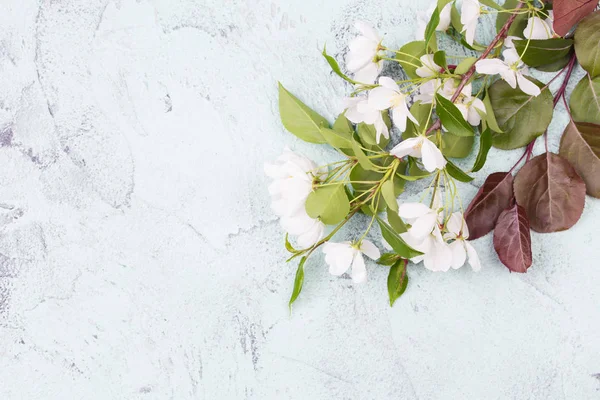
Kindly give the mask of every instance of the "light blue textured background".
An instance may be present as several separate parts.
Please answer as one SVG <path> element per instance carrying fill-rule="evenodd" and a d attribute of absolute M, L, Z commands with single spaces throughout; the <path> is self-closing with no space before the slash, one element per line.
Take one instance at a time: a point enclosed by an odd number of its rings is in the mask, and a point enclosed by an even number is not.
<path fill-rule="evenodd" d="M 330 277 L 320 254 L 307 262 L 305 288 L 290 317 L 286 308 L 296 265 L 286 265 L 282 231 L 270 210 L 262 163 L 275 158 L 286 144 L 322 163 L 337 156 L 328 147 L 305 144 L 283 130 L 277 111 L 277 80 L 331 121 L 341 111 L 339 99 L 350 89 L 330 72 L 320 54 L 323 44 L 341 60 L 356 18 L 374 23 L 392 47 L 413 39 L 417 12 L 427 9 L 428 3 L 403 0 L 147 0 L 97 1 L 1 0 L 0 5 L 0 363 L 0 399 L 382 399 L 600 399 L 600 248 L 597 236 L 600 205 L 588 197 L 582 218 L 570 232 L 532 236 L 535 264 L 526 275 L 511 274 L 498 262 L 489 235 L 475 242 L 484 266 L 478 275 L 466 268 L 439 275 L 411 265 L 409 289 L 393 308 L 388 307 L 386 288 L 387 268 L 368 263 L 369 282 L 356 287 L 350 279 Z M 507 169 L 522 153 L 491 150 L 488 163 L 472 183 L 459 186 L 466 204 L 489 173 Z M 567 118 L 560 104 L 550 130 L 550 145 L 555 151 Z M 351 237 L 366 221 L 360 219 L 339 234 L 341 239 Z M 414 185 L 404 197 L 418 198 L 421 186 Z M 493 29 L 489 22 L 481 35 L 488 41 Z"/>

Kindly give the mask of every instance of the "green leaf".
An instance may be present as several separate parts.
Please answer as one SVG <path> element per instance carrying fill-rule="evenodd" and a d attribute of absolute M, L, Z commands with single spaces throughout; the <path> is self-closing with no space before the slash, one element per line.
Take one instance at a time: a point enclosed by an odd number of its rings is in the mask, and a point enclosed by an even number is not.
<path fill-rule="evenodd" d="M 426 54 L 426 48 L 425 41 L 414 41 L 406 44 L 399 49 L 401 53 L 397 53 L 396 58 L 399 62 L 405 72 L 409 78 L 414 79 L 420 78 L 416 73 L 417 67 L 421 65 L 419 58 Z M 400 54 L 405 53 L 407 54 Z"/>
<path fill-rule="evenodd" d="M 408 157 L 408 176 L 399 174 L 398 171 L 396 174 L 406 180 L 411 181 L 420 180 L 433 174 L 429 172 L 420 169 L 416 161 L 413 157 Z"/>
<path fill-rule="evenodd" d="M 485 106 L 486 112 L 484 116 L 476 109 L 477 111 L 491 129 L 496 132 L 501 133 L 503 132 L 498 125 L 495 115 L 487 88 L 486 87 L 485 96 L 483 102 Z"/>
<path fill-rule="evenodd" d="M 444 127 L 450 132 L 458 136 L 474 136 L 473 128 L 464 118 L 456 106 L 449 100 L 437 93 L 435 97 L 437 106 L 436 110 Z"/>
<path fill-rule="evenodd" d="M 340 114 L 337 118 L 332 127 L 332 129 L 341 134 L 349 138 L 351 138 L 354 132 L 354 127 L 350 120 L 347 119 L 344 114 Z"/>
<path fill-rule="evenodd" d="M 437 3 L 437 8 L 440 13 L 441 13 L 444 7 L 451 2 L 455 0 L 438 0 Z"/>
<path fill-rule="evenodd" d="M 597 45 L 600 43 L 600 12 L 594 12 L 586 17 L 580 22 L 575 30 L 575 50 L 577 58 L 580 64 L 590 75 L 593 79 L 600 74 L 600 46 Z"/>
<path fill-rule="evenodd" d="M 574 121 L 579 122 L 586 122 L 600 125 L 600 76 L 592 79 L 587 74 L 578 83 L 572 92 L 569 104 L 571 113 Z"/>
<path fill-rule="evenodd" d="M 373 164 L 367 157 L 356 140 L 352 140 L 351 142 L 352 146 L 352 150 L 353 150 L 358 161 L 362 168 L 366 170 L 374 170 L 375 168 Z"/>
<path fill-rule="evenodd" d="M 352 187 L 354 188 L 356 192 L 363 192 L 368 191 L 372 189 L 374 185 L 377 185 L 379 181 L 383 178 L 384 174 L 377 172 L 373 170 L 365 170 L 359 163 L 352 168 L 350 175 L 350 180 L 356 182 L 360 181 L 363 182 L 367 181 L 371 181 L 376 182 L 372 184 L 358 183 L 352 183 Z"/>
<path fill-rule="evenodd" d="M 467 157 L 470 153 L 472 149 L 474 142 L 474 136 L 457 136 L 449 132 L 447 132 L 442 135 L 442 140 L 441 151 L 446 157 L 461 158 Z"/>
<path fill-rule="evenodd" d="M 288 91 L 279 82 L 279 110 L 282 122 L 284 126 L 288 131 L 305 141 L 312 143 L 324 143 L 326 142 L 321 133 L 321 127 L 328 127 L 329 123 L 326 119 L 315 112 L 308 107 Z"/>
<path fill-rule="evenodd" d="M 389 208 L 397 212 L 398 208 L 397 200 L 395 195 L 393 178 L 392 176 L 392 180 L 388 180 L 382 184 L 381 189 L 381 193 L 385 201 Z"/>
<path fill-rule="evenodd" d="M 567 64 L 569 59 L 568 56 L 573 46 L 573 39 L 553 38 L 555 39 L 539 40 L 512 40 L 519 55 L 522 55 L 522 61 L 529 66 L 534 67 L 538 67 L 551 64 L 561 60 L 566 60 L 562 67 Z"/>
<path fill-rule="evenodd" d="M 452 5 L 451 12 L 451 24 L 452 26 L 456 31 L 459 35 L 463 28 L 463 26 L 461 22 L 461 17 L 459 12 L 456 6 L 456 2 Z"/>
<path fill-rule="evenodd" d="M 285 239 L 285 247 L 288 252 L 292 253 L 296 253 L 298 251 L 290 244 L 288 235 L 289 236 L 286 232 Z"/>
<path fill-rule="evenodd" d="M 395 263 L 391 266 L 388 277 L 387 282 L 389 298 L 390 302 L 391 307 L 399 297 L 404 293 L 406 289 L 408 284 L 408 280 L 407 269 L 408 260 L 404 259 L 400 259 Z"/>
<path fill-rule="evenodd" d="M 339 223 L 349 214 L 350 204 L 342 183 L 338 184 L 327 184 L 327 186 L 320 186 L 310 193 L 306 201 L 305 207 L 308 215 L 312 218 L 319 218 L 324 224 L 333 225 Z"/>
<path fill-rule="evenodd" d="M 449 69 L 448 68 L 447 65 L 446 56 L 444 51 L 441 50 L 434 53 L 434 62 L 445 70 Z"/>
<path fill-rule="evenodd" d="M 477 58 L 473 57 L 468 57 L 464 59 L 455 67 L 454 74 L 458 74 L 461 75 L 466 73 L 474 64 L 477 60 Z"/>
<path fill-rule="evenodd" d="M 400 258 L 397 254 L 389 252 L 387 253 L 383 253 L 379 259 L 377 260 L 377 264 L 388 266 L 390 266 L 397 262 Z"/>
<path fill-rule="evenodd" d="M 322 127 L 321 132 L 322 135 L 329 144 L 334 147 L 340 149 L 352 149 L 352 139 L 345 136 L 334 130 L 328 128 Z"/>
<path fill-rule="evenodd" d="M 388 207 L 387 212 L 387 216 L 388 222 L 391 227 L 395 232 L 399 234 L 402 233 L 409 231 L 408 230 L 404 222 L 400 217 L 396 211 L 390 210 Z"/>
<path fill-rule="evenodd" d="M 499 126 L 505 132 L 493 134 L 493 146 L 502 149 L 513 149 L 525 146 L 545 131 L 550 123 L 553 112 L 553 97 L 548 88 L 543 89 L 537 97 L 526 94 L 518 88 L 513 89 L 503 80 L 499 80 L 489 87 L 490 102 Z M 542 89 L 543 84 L 533 78 L 527 77 Z"/>
<path fill-rule="evenodd" d="M 492 134 L 489 128 L 484 130 L 480 137 L 480 145 L 478 154 L 475 162 L 473 167 L 471 171 L 476 172 L 480 170 L 484 165 L 486 161 L 488 153 L 491 147 L 492 143 Z"/>
<path fill-rule="evenodd" d="M 429 21 L 426 27 L 424 36 L 425 38 L 425 45 L 429 44 L 430 41 L 433 36 L 438 25 L 440 21 L 440 18 L 439 11 L 436 6 Z"/>
<path fill-rule="evenodd" d="M 345 80 L 353 84 L 357 84 L 360 83 L 353 80 L 344 74 L 341 70 L 336 60 L 331 56 L 327 54 L 326 50 L 326 46 L 325 45 L 322 54 L 325 58 L 333 71 L 334 72 L 339 76 Z"/>
<path fill-rule="evenodd" d="M 554 72 L 558 71 L 562 69 L 569 63 L 572 53 L 573 52 L 569 52 L 567 55 L 560 59 L 552 63 L 536 67 L 537 71 L 550 72 Z"/>
<path fill-rule="evenodd" d="M 431 125 L 431 121 L 429 117 L 431 113 L 432 104 L 422 104 L 419 100 L 411 106 L 410 111 L 411 113 L 419 123 L 418 127 L 414 122 L 407 118 L 407 125 L 406 129 L 402 134 L 402 138 L 405 139 L 418 136 L 424 129 L 427 130 Z"/>
<path fill-rule="evenodd" d="M 514 36 L 523 37 L 523 32 L 527 25 L 528 13 L 521 13 L 515 18 L 508 31 L 507 36 Z M 496 31 L 499 32 L 507 21 L 511 15 L 511 13 L 506 12 L 502 13 L 498 13 L 496 21 Z M 507 10 L 511 10 L 516 8 L 520 0 L 506 0 L 503 5 L 503 8 Z"/>
<path fill-rule="evenodd" d="M 445 168 L 449 175 L 458 180 L 462 182 L 469 182 L 473 180 L 475 178 L 471 177 L 454 164 L 451 161 L 447 160 L 447 163 Z"/>
<path fill-rule="evenodd" d="M 304 276 L 304 264 L 307 258 L 305 255 L 300 261 L 297 270 L 295 278 L 293 290 L 289 302 L 289 308 L 291 313 L 292 305 L 296 300 L 301 292 L 303 286 Z"/>
<path fill-rule="evenodd" d="M 375 216 L 381 229 L 382 235 L 383 237 L 397 254 L 403 257 L 408 259 L 413 258 L 422 254 L 422 253 L 412 248 L 404 242 L 404 240 L 384 221 L 379 217 Z"/>

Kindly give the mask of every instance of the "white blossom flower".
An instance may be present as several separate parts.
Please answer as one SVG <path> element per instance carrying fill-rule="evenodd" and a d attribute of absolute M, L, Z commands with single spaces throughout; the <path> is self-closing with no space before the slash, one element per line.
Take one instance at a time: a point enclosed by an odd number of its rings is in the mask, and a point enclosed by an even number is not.
<path fill-rule="evenodd" d="M 481 117 L 480 112 L 486 114 L 485 106 L 482 100 L 476 97 L 467 96 L 461 99 L 455 104 L 461 113 L 464 119 L 470 124 L 474 126 L 478 126 L 481 121 Z"/>
<path fill-rule="evenodd" d="M 352 266 L 351 276 L 354 282 L 359 283 L 366 281 L 367 275 L 363 254 L 374 260 L 380 259 L 380 251 L 373 243 L 367 240 L 363 240 L 355 245 L 348 241 L 340 243 L 328 242 L 323 245 L 323 252 L 325 255 L 325 261 L 329 266 L 329 272 L 333 275 L 339 276 L 346 272 Z"/>
<path fill-rule="evenodd" d="M 380 72 L 382 67 L 382 61 L 378 59 L 378 52 L 380 49 L 380 44 L 382 39 L 376 31 L 369 25 L 362 21 L 357 21 L 354 26 L 359 30 L 361 34 L 352 40 L 349 44 L 349 51 L 347 59 L 347 67 L 351 72 L 355 73 L 355 80 L 364 83 L 373 83 Z"/>
<path fill-rule="evenodd" d="M 423 239 L 433 231 L 435 227 L 443 223 L 443 216 L 441 212 L 442 209 L 436 205 L 433 205 L 433 209 L 421 203 L 399 203 L 398 210 L 398 215 L 411 225 L 410 229 L 408 231 L 409 234 L 416 239 Z"/>
<path fill-rule="evenodd" d="M 455 240 L 448 245 L 452 253 L 452 268 L 457 269 L 463 266 L 468 256 L 468 261 L 474 271 L 479 271 L 481 267 L 480 261 L 477 253 L 475 249 L 467 240 L 469 236 L 469 232 L 468 227 L 461 212 L 455 212 L 450 217 L 447 222 L 445 227 L 448 232 L 444 236 L 444 240 Z"/>
<path fill-rule="evenodd" d="M 521 40 L 521 38 L 516 36 L 507 36 L 504 40 L 504 45 L 509 49 L 514 49 L 515 47 L 514 43 L 512 42 L 515 40 Z"/>
<path fill-rule="evenodd" d="M 462 32 L 465 32 L 465 40 L 469 45 L 473 45 L 475 32 L 477 25 L 481 12 L 481 8 L 480 4 L 478 0 L 463 0 L 461 8 L 461 23 L 463 24 L 463 28 Z"/>
<path fill-rule="evenodd" d="M 553 29 L 553 15 L 552 11 L 548 11 L 548 18 L 544 19 L 537 16 L 532 17 L 528 18 L 528 22 L 526 27 L 523 32 L 525 39 L 540 40 L 550 39 L 550 38 L 554 37 L 555 33 Z"/>
<path fill-rule="evenodd" d="M 432 79 L 423 84 L 419 88 L 419 94 L 414 97 L 415 101 L 419 101 L 423 104 L 429 104 L 434 102 L 435 94 L 439 91 L 442 86 L 443 88 L 443 83 L 441 79 Z"/>
<path fill-rule="evenodd" d="M 432 172 L 438 169 L 443 169 L 447 162 L 441 152 L 431 140 L 424 135 L 420 135 L 414 138 L 409 138 L 404 140 L 394 147 L 389 153 L 396 157 L 401 158 L 406 156 L 410 156 L 423 159 L 422 160 L 423 165 L 428 172 Z"/>
<path fill-rule="evenodd" d="M 426 268 L 432 271 L 441 271 L 445 272 L 450 269 L 452 262 L 452 253 L 448 245 L 444 240 L 438 227 L 436 226 L 433 230 L 423 238 L 420 239 L 413 236 L 408 232 L 400 234 L 401 238 L 411 247 L 423 253 L 423 255 L 415 257 L 410 261 L 417 263 L 423 261 L 425 268 Z"/>
<path fill-rule="evenodd" d="M 537 96 L 541 93 L 540 89 L 536 84 L 524 77 L 521 69 L 523 65 L 523 63 L 514 49 L 509 48 L 503 51 L 504 61 L 496 58 L 492 59 L 487 59 L 481 60 L 476 63 L 476 69 L 478 73 L 491 75 L 498 74 L 514 89 L 518 85 L 521 90 L 525 93 L 533 96 Z"/>
<path fill-rule="evenodd" d="M 416 74 L 421 77 L 425 78 L 435 76 L 439 74 L 442 66 L 437 65 L 434 60 L 434 56 L 431 54 L 426 54 L 422 56 L 421 55 L 420 60 L 423 66 L 416 69 Z"/>
<path fill-rule="evenodd" d="M 305 247 L 309 247 L 323 237 L 325 226 L 321 221 L 311 218 L 306 214 L 305 207 L 306 199 L 312 190 L 313 181 L 323 179 L 324 174 L 313 161 L 286 148 L 281 156 L 273 163 L 265 163 L 264 167 L 266 175 L 274 179 L 268 188 L 272 199 L 272 207 L 276 215 L 281 217 L 281 225 L 289 234 L 298 236 L 298 245 Z"/>
<path fill-rule="evenodd" d="M 365 123 L 374 125 L 376 132 L 376 142 L 379 143 L 382 135 L 386 138 L 389 138 L 389 130 L 383 118 L 381 111 L 374 108 L 365 97 L 349 97 L 344 100 L 345 116 L 352 122 L 356 124 L 363 122 Z"/>
<path fill-rule="evenodd" d="M 430 6 L 425 13 L 419 12 L 417 16 L 417 25 L 416 40 L 425 40 L 425 32 L 428 22 L 437 6 L 437 2 L 433 2 Z M 443 7 L 439 14 L 440 20 L 435 30 L 438 31 L 445 32 L 449 28 L 451 21 L 451 15 L 452 1 Z"/>
<path fill-rule="evenodd" d="M 280 222 L 283 229 L 291 235 L 297 236 L 296 240 L 298 245 L 302 248 L 308 248 L 323 238 L 325 230 L 325 224 L 319 220 L 311 218 L 306 212 L 304 208 L 302 208 L 297 213 L 289 216 L 282 217 Z"/>
<path fill-rule="evenodd" d="M 370 91 L 368 101 L 370 106 L 377 110 L 384 110 L 391 109 L 392 120 L 402 133 L 406 130 L 407 118 L 410 118 L 414 123 L 418 125 L 418 122 L 414 116 L 409 111 L 406 101 L 406 95 L 400 91 L 399 87 L 394 80 L 388 77 L 382 77 L 378 80 L 380 85 Z"/>

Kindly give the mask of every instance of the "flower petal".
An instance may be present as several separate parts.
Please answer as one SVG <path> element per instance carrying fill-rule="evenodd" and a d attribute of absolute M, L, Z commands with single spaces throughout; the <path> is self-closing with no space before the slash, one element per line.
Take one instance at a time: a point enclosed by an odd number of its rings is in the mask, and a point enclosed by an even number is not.
<path fill-rule="evenodd" d="M 451 266 L 453 269 L 457 269 L 463 266 L 466 260 L 467 256 L 463 240 L 456 240 L 447 246 L 451 251 L 452 255 L 452 259 Z"/>
<path fill-rule="evenodd" d="M 423 140 L 421 136 L 416 138 L 409 138 L 404 140 L 390 150 L 390 154 L 398 158 L 404 157 L 408 155 L 415 155 L 417 149 L 420 145 L 422 140 Z"/>
<path fill-rule="evenodd" d="M 355 72 L 353 79 L 358 82 L 366 84 L 373 84 L 380 73 L 383 67 L 383 62 L 381 61 L 377 63 L 371 62 L 367 64 L 359 70 Z"/>
<path fill-rule="evenodd" d="M 510 68 L 502 61 L 498 59 L 485 59 L 483 60 L 477 61 L 476 66 L 476 71 L 481 74 L 485 74 L 490 75 L 498 74 Z"/>
<path fill-rule="evenodd" d="M 355 28 L 360 31 L 361 34 L 371 40 L 375 42 L 379 42 L 381 39 L 378 33 L 372 26 L 367 23 L 363 21 L 356 21 L 355 24 Z"/>
<path fill-rule="evenodd" d="M 531 81 L 525 78 L 521 73 L 517 73 L 516 76 L 518 83 L 520 89 L 525 93 L 534 96 L 538 96 L 541 92 L 540 88 L 534 83 Z"/>
<path fill-rule="evenodd" d="M 297 237 L 297 244 L 302 248 L 307 248 L 311 246 L 320 240 L 324 237 L 325 225 L 321 221 L 315 220 L 311 228 L 302 234 Z"/>
<path fill-rule="evenodd" d="M 370 241 L 365 239 L 366 240 L 363 240 L 360 247 L 360 251 L 373 260 L 378 260 L 381 256 L 379 249 Z"/>
<path fill-rule="evenodd" d="M 333 275 L 339 276 L 346 272 L 352 263 L 355 251 L 348 243 L 336 243 L 328 242 L 323 245 L 323 253 L 325 253 L 325 260 L 329 267 L 329 272 Z"/>
<path fill-rule="evenodd" d="M 366 281 L 367 277 L 367 272 L 362 254 L 362 253 L 357 251 L 354 256 L 352 264 L 352 270 L 351 275 L 354 283 L 362 283 Z"/>
<path fill-rule="evenodd" d="M 396 94 L 396 92 L 386 87 L 380 86 L 370 90 L 368 98 L 369 106 L 375 109 L 380 110 L 385 110 L 391 107 L 393 98 Z"/>
<path fill-rule="evenodd" d="M 433 211 L 430 208 L 423 204 L 414 202 L 415 203 L 403 203 L 399 204 L 398 215 L 403 218 L 408 219 L 414 219 L 419 218 Z"/>
<path fill-rule="evenodd" d="M 424 139 L 421 149 L 423 165 L 427 171 L 432 172 L 438 169 L 443 169 L 447 163 L 441 152 L 435 145 L 435 144 L 428 139 Z"/>
<path fill-rule="evenodd" d="M 437 213 L 433 212 L 430 212 L 418 218 L 413 222 L 409 232 L 413 237 L 418 238 L 423 238 L 430 234 L 433 230 L 437 222 Z"/>
<path fill-rule="evenodd" d="M 440 271 L 445 272 L 449 270 L 451 266 L 452 262 L 452 253 L 447 244 L 438 240 L 434 240 L 431 247 L 427 253 L 425 253 L 424 262 L 424 266 L 428 269 L 434 271 Z"/>
<path fill-rule="evenodd" d="M 475 249 L 469 242 L 465 242 L 466 249 L 469 263 L 474 271 L 476 271 L 476 272 L 481 270 L 481 265 L 479 257 Z"/>
<path fill-rule="evenodd" d="M 395 92 L 400 92 L 400 89 L 396 82 L 392 79 L 388 77 L 383 76 L 379 78 L 379 83 L 381 86 L 391 90 Z"/>

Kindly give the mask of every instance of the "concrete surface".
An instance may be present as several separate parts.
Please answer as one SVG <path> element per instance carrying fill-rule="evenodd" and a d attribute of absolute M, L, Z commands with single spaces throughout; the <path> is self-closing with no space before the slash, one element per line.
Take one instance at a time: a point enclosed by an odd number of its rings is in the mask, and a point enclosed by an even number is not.
<path fill-rule="evenodd" d="M 341 58 L 356 17 L 375 23 L 391 45 L 412 41 L 416 25 L 415 14 L 429 4 L 404 0 L 110 0 L 1 0 L 0 5 L 0 395 L 0 399 L 498 399 L 600 399 L 600 248 L 597 236 L 600 205 L 588 197 L 582 219 L 570 232 L 534 236 L 535 266 L 525 275 L 509 274 L 493 252 L 490 234 L 476 242 L 484 267 L 478 275 L 466 268 L 439 275 L 412 265 L 408 292 L 390 309 L 387 302 L 386 268 L 369 263 L 369 281 L 361 287 L 329 275 L 320 255 L 307 262 L 305 288 L 290 318 L 287 307 L 296 265 L 286 265 L 282 233 L 269 208 L 262 163 L 275 157 L 286 144 L 322 163 L 337 156 L 328 148 L 303 143 L 284 131 L 277 114 L 277 79 L 330 120 L 341 111 L 339 100 L 349 89 L 331 73 L 319 53 L 326 41 L 331 52 Z M 490 161 L 471 185 L 460 186 L 467 203 L 488 173 L 507 169 L 522 153 L 491 150 Z M 549 140 L 554 150 L 567 117 L 559 106 Z M 349 237 L 365 222 L 360 220 L 339 235 Z M 408 192 L 407 198 L 419 195 L 418 188 Z"/>

